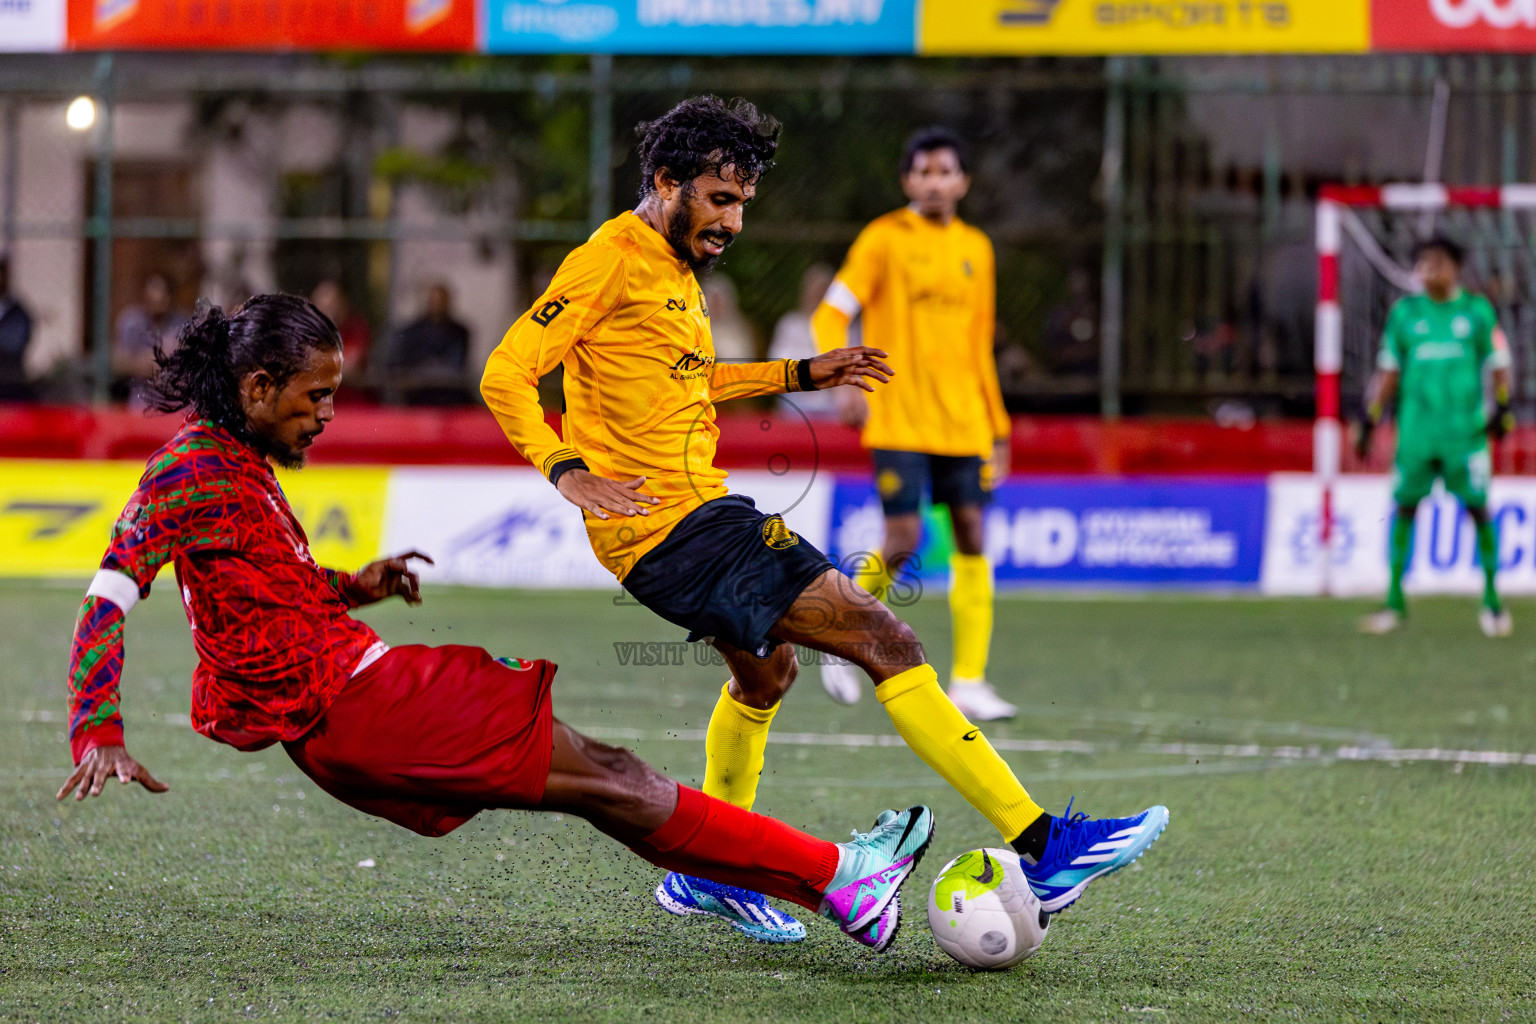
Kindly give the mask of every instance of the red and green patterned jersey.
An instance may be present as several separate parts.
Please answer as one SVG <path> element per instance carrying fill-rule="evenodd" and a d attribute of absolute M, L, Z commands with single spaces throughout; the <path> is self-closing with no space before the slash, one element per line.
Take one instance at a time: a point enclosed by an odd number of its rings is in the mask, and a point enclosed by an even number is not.
<path fill-rule="evenodd" d="M 1484 365 L 1508 366 L 1510 361 L 1494 309 L 1486 298 L 1462 290 L 1443 303 L 1424 295 L 1405 296 L 1392 307 L 1384 331 L 1378 367 L 1401 374 L 1397 413 L 1400 449 L 1445 448 L 1470 451 L 1486 443 L 1483 374 Z"/>
<path fill-rule="evenodd" d="M 192 720 L 197 731 L 245 750 L 298 738 L 319 720 L 358 666 L 384 649 L 373 629 L 351 618 L 353 576 L 319 566 L 310 554 L 307 538 L 266 460 L 224 430 L 204 421 L 188 420 L 173 439 L 154 455 L 121 516 L 76 625 L 69 672 L 70 737 L 76 763 L 93 747 L 123 743 L 118 691 L 123 661 L 123 616 L 149 589 L 161 567 L 173 563 L 199 661 L 193 675 Z"/>

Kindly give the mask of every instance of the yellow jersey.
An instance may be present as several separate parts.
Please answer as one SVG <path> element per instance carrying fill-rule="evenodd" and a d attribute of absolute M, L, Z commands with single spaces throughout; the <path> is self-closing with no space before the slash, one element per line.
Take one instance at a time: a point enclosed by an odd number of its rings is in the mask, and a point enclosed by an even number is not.
<path fill-rule="evenodd" d="M 844 347 L 851 320 L 862 314 L 864 344 L 886 351 L 895 376 L 868 396 L 870 414 L 861 436 L 864 447 L 956 456 L 990 456 L 995 441 L 1009 437 L 1010 427 L 998 384 L 993 349 L 995 325 L 995 260 L 988 236 L 957 218 L 941 227 L 907 207 L 877 218 L 860 233 L 811 323 L 820 351 Z"/>
<path fill-rule="evenodd" d="M 597 475 L 619 481 L 646 476 L 642 491 L 661 500 L 644 516 L 600 518 L 583 511 L 590 542 L 600 561 L 622 581 L 636 560 L 660 543 L 678 521 L 705 502 L 726 495 L 726 472 L 713 465 L 719 431 L 715 421 L 716 401 L 798 390 L 797 360 L 716 364 L 705 298 L 695 276 L 666 239 L 631 212 L 607 222 L 564 260 L 545 293 L 509 330 L 489 358 L 481 383 L 482 394 L 516 451 L 553 481 L 570 468 L 584 468 Z M 559 365 L 565 366 L 563 439 L 546 423 L 537 394 L 538 379 Z"/>

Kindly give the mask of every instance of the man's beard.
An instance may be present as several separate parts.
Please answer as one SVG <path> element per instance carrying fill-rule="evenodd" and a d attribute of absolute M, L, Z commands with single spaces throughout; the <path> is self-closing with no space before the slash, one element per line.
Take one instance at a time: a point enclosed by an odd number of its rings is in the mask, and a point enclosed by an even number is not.
<path fill-rule="evenodd" d="M 688 182 L 681 189 L 681 200 L 676 211 L 667 224 L 667 239 L 684 262 L 697 274 L 705 274 L 711 271 L 721 256 L 703 255 L 694 255 L 692 244 L 694 221 L 691 202 L 694 193 L 692 183 Z M 724 248 L 732 244 L 733 236 L 727 231 L 710 231 L 701 235 L 701 239 L 718 242 Z"/>
<path fill-rule="evenodd" d="M 259 434 L 254 431 L 248 431 L 250 444 L 258 453 L 280 468 L 291 470 L 300 470 L 307 464 L 308 450 L 290 448 L 272 438 Z"/>

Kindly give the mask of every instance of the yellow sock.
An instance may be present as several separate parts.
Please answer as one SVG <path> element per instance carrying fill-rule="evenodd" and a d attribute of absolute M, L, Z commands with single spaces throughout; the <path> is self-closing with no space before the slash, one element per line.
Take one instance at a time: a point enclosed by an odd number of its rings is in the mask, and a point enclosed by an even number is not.
<path fill-rule="evenodd" d="M 953 704 L 940 688 L 935 670 L 924 663 L 878 684 L 876 693 L 906 744 L 994 825 L 1006 840 L 1012 841 L 1044 811 L 1031 798 L 1006 763 L 986 739 Z"/>
<path fill-rule="evenodd" d="M 764 757 L 768 731 L 779 704 L 763 711 L 743 705 L 731 697 L 727 680 L 712 715 L 705 738 L 706 763 L 703 793 L 747 810 L 752 809 L 764 764 Z"/>
<path fill-rule="evenodd" d="M 853 576 L 854 581 L 878 600 L 883 600 L 892 580 L 884 559 L 878 555 L 871 555 L 858 566 Z"/>
<path fill-rule="evenodd" d="M 991 566 L 985 555 L 951 554 L 951 579 L 949 599 L 952 614 L 953 634 L 953 655 L 952 682 L 981 681 L 985 677 L 993 626 L 993 587 Z"/>

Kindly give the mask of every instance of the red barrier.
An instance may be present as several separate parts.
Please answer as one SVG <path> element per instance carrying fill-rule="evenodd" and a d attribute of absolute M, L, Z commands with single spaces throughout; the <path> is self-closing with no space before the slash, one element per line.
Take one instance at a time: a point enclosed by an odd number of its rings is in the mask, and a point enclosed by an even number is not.
<path fill-rule="evenodd" d="M 1238 474 L 1309 470 L 1311 463 L 1311 423 L 1307 421 L 1260 422 L 1249 429 L 1223 428 L 1207 421 L 1130 420 L 1111 425 L 1092 417 L 1015 417 L 1012 437 L 1014 471 L 1027 474 L 1179 475 Z M 352 407 L 330 425 L 314 450 L 315 463 L 522 465 L 489 413 L 482 408 L 409 410 Z M 123 410 L 0 404 L 0 457 L 145 459 L 175 430 L 178 417 L 148 417 Z M 729 468 L 766 470 L 777 473 L 817 469 L 833 472 L 866 472 L 870 463 L 855 431 L 837 424 L 742 411 L 722 413 L 718 463 Z M 558 431 L 559 416 L 549 420 Z"/>

